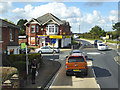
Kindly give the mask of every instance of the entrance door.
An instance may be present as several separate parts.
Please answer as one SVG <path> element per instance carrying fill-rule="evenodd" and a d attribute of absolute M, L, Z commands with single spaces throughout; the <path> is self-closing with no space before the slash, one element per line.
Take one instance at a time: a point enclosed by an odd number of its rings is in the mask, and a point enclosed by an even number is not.
<path fill-rule="evenodd" d="M 59 43 L 58 47 L 61 48 L 61 39 L 59 39 Z"/>

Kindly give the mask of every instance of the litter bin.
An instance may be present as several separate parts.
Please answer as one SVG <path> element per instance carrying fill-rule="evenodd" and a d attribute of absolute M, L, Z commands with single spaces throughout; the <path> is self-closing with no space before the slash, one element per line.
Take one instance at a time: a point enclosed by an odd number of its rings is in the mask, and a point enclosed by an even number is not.
<path fill-rule="evenodd" d="M 119 49 L 120 47 L 119 43 L 118 45 L 117 43 L 117 49 Z"/>

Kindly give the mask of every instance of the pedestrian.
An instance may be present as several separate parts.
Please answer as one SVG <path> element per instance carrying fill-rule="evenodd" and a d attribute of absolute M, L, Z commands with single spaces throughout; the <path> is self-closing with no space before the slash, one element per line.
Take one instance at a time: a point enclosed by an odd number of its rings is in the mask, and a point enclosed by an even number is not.
<path fill-rule="evenodd" d="M 35 78 L 36 74 L 35 76 L 37 67 L 36 59 L 34 59 L 33 61 L 32 59 L 31 68 L 32 72 L 31 70 L 32 74 L 31 78 L 32 80 L 32 84 L 35 84 Z"/>

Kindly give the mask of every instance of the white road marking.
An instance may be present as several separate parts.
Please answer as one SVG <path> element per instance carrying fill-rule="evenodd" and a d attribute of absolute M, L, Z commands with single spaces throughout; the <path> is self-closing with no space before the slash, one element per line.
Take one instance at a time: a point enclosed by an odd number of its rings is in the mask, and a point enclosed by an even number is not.
<path fill-rule="evenodd" d="M 102 53 L 94 52 L 89 52 L 86 54 L 97 55 L 98 55 Z"/>
<path fill-rule="evenodd" d="M 53 85 L 53 84 L 58 76 L 59 74 L 58 72 L 54 79 L 52 83 L 49 88 L 50 89 Z"/>

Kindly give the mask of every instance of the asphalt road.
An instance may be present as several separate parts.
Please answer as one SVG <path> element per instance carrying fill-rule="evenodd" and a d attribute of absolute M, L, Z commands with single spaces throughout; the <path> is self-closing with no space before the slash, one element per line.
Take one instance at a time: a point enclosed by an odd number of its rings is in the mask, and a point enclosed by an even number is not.
<path fill-rule="evenodd" d="M 92 61 L 93 64 L 92 67 L 95 73 L 96 80 L 97 82 L 100 86 L 100 88 L 112 88 L 114 90 L 114 88 L 118 88 L 120 84 L 120 78 L 117 77 L 120 75 L 120 69 L 119 71 L 120 66 L 118 66 L 118 64 L 114 61 L 114 57 L 118 55 L 117 54 L 116 51 L 111 49 L 107 51 L 98 51 L 96 47 L 92 47 L 91 43 L 86 41 L 80 40 L 82 43 L 82 47 L 86 46 L 85 47 L 87 48 L 83 48 L 79 49 L 83 52 L 83 54 L 88 56 L 87 60 L 90 61 Z M 88 83 L 89 82 L 88 86 L 90 89 L 90 86 L 97 87 L 90 81 L 94 81 L 93 79 L 94 77 L 91 70 L 91 67 L 89 67 L 89 75 L 86 77 L 76 77 L 74 76 L 70 77 L 66 76 L 65 71 L 65 56 L 69 54 L 69 51 L 66 51 L 59 54 L 56 54 L 54 55 L 54 59 L 58 61 L 62 64 L 62 66 L 60 70 L 56 75 L 49 85 L 50 85 L 50 88 L 80 88 L 80 87 L 85 88 L 85 84 L 82 85 L 82 82 L 87 84 L 87 79 L 89 80 Z M 48 55 L 43 55 L 43 58 L 51 58 L 52 61 L 52 53 L 50 56 L 50 54 Z M 80 86 L 81 85 L 83 86 Z M 72 86 L 74 87 L 71 87 Z"/>
<path fill-rule="evenodd" d="M 120 75 L 120 69 L 119 71 L 120 66 L 115 62 L 114 57 L 117 56 L 117 52 L 116 51 L 111 49 L 107 51 L 98 51 L 97 48 L 88 48 L 81 50 L 87 55 L 88 55 L 89 58 L 92 59 L 93 63 L 93 69 L 94 69 L 97 81 L 101 88 L 118 88 L 120 84 L 120 78 L 118 78 L 118 75 Z M 84 43 L 82 44 L 86 44 L 88 42 L 86 41 L 82 41 L 82 40 L 80 41 Z"/>

